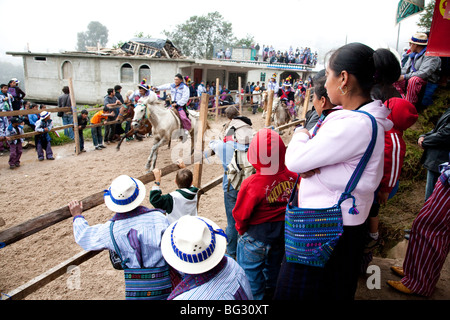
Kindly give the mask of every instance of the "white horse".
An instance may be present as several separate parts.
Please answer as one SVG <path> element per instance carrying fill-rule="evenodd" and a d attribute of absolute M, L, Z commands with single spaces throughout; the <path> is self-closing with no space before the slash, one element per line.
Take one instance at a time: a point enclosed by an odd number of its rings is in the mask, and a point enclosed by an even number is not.
<path fill-rule="evenodd" d="M 274 109 L 273 107 L 274 123 L 275 127 L 278 127 L 288 123 L 291 119 L 291 115 L 290 114 L 289 109 L 285 102 L 279 99 L 276 100 L 276 106 L 275 103 L 275 98 L 274 101 Z M 283 134 L 283 130 L 280 130 L 279 135 Z"/>
<path fill-rule="evenodd" d="M 134 117 L 132 123 L 133 127 L 138 126 L 141 119 L 147 117 L 152 125 L 152 135 L 154 138 L 154 143 L 153 145 L 145 167 L 150 172 L 155 168 L 159 147 L 167 143 L 169 149 L 173 137 L 185 137 L 185 130 L 181 128 L 181 122 L 179 118 L 172 109 L 165 107 L 165 102 L 158 99 L 154 92 L 150 92 L 149 96 L 139 100 L 134 110 Z M 194 129 L 196 129 L 199 116 L 199 113 L 191 110 L 188 110 L 191 122 L 191 129 L 189 132 L 191 139 L 191 155 L 193 154 L 194 146 Z"/>

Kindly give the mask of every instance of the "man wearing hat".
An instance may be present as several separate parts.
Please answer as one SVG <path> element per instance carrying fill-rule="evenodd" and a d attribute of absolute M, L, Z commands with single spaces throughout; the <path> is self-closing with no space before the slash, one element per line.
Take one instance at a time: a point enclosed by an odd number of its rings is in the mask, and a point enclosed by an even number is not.
<path fill-rule="evenodd" d="M 441 60 L 439 57 L 431 56 L 426 56 L 426 52 L 428 41 L 428 36 L 424 33 L 417 33 L 410 39 L 410 47 L 411 53 L 409 54 L 409 58 L 401 70 L 401 75 L 397 82 L 393 83 L 398 92 L 399 91 L 403 98 L 416 105 L 418 101 L 418 96 L 423 87 L 429 82 L 436 84 L 439 79 L 439 73 L 441 64 Z"/>
<path fill-rule="evenodd" d="M 47 160 L 54 160 L 53 154 L 50 141 L 52 140 L 49 134 L 53 127 L 52 119 L 50 117 L 50 113 L 46 111 L 42 111 L 40 114 L 40 119 L 36 122 L 35 131 L 41 133 L 35 136 L 35 143 L 39 161 L 44 161 L 44 149 L 46 156 Z"/>
<path fill-rule="evenodd" d="M 164 259 L 175 269 L 184 274 L 184 277 L 169 296 L 168 300 L 252 300 L 253 298 L 249 282 L 243 270 L 234 259 L 225 255 L 227 240 L 225 232 L 214 222 L 204 217 L 196 216 L 183 216 L 168 227 L 164 233 L 161 243 L 161 248 Z"/>
<path fill-rule="evenodd" d="M 267 88 L 267 90 L 271 90 L 274 91 L 275 95 L 278 93 L 279 89 L 278 83 L 276 82 L 276 78 L 277 76 L 275 72 L 270 79 Z"/>
<path fill-rule="evenodd" d="M 143 79 L 141 83 L 138 85 L 138 89 L 135 91 L 129 96 L 127 95 L 125 99 L 125 104 L 129 105 L 131 102 L 134 106 L 136 104 L 140 98 L 148 96 L 150 91 L 149 92 L 150 88 L 147 84 L 147 79 Z"/>
<path fill-rule="evenodd" d="M 125 277 L 125 296 L 127 300 L 165 300 L 172 291 L 171 272 L 170 268 L 164 259 L 161 250 L 161 238 L 169 223 L 162 211 L 155 209 L 150 209 L 141 205 L 146 196 L 146 189 L 144 184 L 139 180 L 126 175 L 122 175 L 113 180 L 109 188 L 104 191 L 104 201 L 107 208 L 116 213 L 110 220 L 102 224 L 90 226 L 82 215 L 83 203 L 75 200 L 68 204 L 73 220 L 73 229 L 75 240 L 86 251 L 103 250 L 109 250 L 114 252 L 119 258 Z"/>
<path fill-rule="evenodd" d="M 176 74 L 174 78 L 174 83 L 164 84 L 165 85 L 156 86 L 156 90 L 170 90 L 172 102 L 171 103 L 172 109 L 177 112 L 180 119 L 182 128 L 188 131 L 191 129 L 191 122 L 188 117 L 187 106 L 190 96 L 190 91 L 188 86 L 184 83 L 182 74 Z"/>

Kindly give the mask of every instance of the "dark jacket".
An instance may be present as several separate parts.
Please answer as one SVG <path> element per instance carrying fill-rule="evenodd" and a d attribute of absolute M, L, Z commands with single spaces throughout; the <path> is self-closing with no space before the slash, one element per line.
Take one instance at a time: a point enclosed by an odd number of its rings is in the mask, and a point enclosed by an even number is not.
<path fill-rule="evenodd" d="M 433 130 L 423 135 L 424 139 L 422 145 L 425 151 L 424 152 L 421 160 L 425 168 L 436 173 L 440 173 L 439 172 L 438 166 L 443 163 L 448 161 L 449 157 L 450 147 L 450 106 L 440 118 L 437 123 Z"/>

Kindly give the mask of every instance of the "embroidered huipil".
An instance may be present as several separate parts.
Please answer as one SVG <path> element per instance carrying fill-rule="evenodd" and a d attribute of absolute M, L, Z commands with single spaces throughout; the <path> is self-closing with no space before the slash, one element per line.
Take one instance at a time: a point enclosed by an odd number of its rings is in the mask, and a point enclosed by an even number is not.
<path fill-rule="evenodd" d="M 120 252 L 122 260 L 126 262 L 125 276 L 126 294 L 127 299 L 147 298 L 166 299 L 172 290 L 171 285 L 168 265 L 163 258 L 160 245 L 162 236 L 169 224 L 164 214 L 159 211 L 140 206 L 128 213 L 118 213 L 107 223 L 90 226 L 83 216 L 75 216 L 73 223 L 73 229 L 75 240 L 84 250 L 88 251 L 109 249 L 117 253 L 110 232 L 111 223 L 114 221 L 113 231 L 114 239 Z M 149 274 L 151 274 L 150 279 L 157 277 L 157 283 L 149 283 Z M 135 281 L 136 277 L 143 281 Z"/>
<path fill-rule="evenodd" d="M 226 255 L 217 267 L 204 274 L 196 275 L 186 274 L 184 279 L 174 290 L 168 300 L 253 300 L 253 296 L 251 290 L 249 282 L 243 269 L 239 266 L 235 260 Z"/>

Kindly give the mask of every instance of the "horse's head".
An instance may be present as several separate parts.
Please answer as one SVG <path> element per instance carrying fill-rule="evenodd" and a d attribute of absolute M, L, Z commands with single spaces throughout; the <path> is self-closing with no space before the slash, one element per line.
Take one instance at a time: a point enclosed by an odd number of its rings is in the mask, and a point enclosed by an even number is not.
<path fill-rule="evenodd" d="M 153 103 L 157 100 L 157 96 L 155 92 L 151 91 L 150 90 L 148 95 L 140 98 L 137 103 L 134 109 L 134 116 L 132 122 L 132 126 L 136 128 L 138 125 L 139 127 L 139 122 L 146 116 L 147 108 L 148 105 Z"/>
<path fill-rule="evenodd" d="M 141 100 L 139 100 L 134 109 L 134 116 L 132 121 L 132 125 L 133 127 L 137 127 L 138 126 L 140 121 L 145 117 L 147 108 L 146 104 L 142 103 Z"/>

